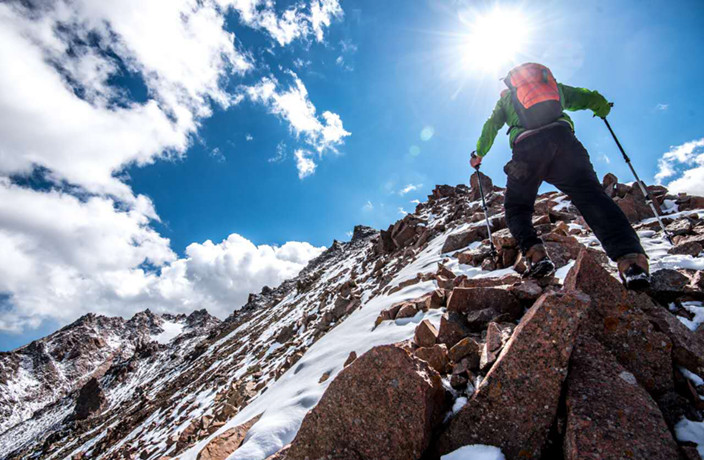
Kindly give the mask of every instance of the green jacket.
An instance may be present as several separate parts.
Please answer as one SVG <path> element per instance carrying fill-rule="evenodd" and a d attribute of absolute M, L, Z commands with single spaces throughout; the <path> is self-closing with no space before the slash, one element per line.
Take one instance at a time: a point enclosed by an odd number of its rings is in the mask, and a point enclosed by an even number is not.
<path fill-rule="evenodd" d="M 512 104 L 510 91 L 504 90 L 491 115 L 484 125 L 476 147 L 476 154 L 481 157 L 485 156 L 491 147 L 499 130 L 506 124 L 511 128 L 509 140 L 512 148 L 516 137 L 526 130 L 520 124 L 518 116 Z M 603 117 L 607 116 L 610 110 L 610 106 L 608 102 L 600 93 L 586 89 L 573 87 L 558 83 L 564 110 L 574 111 L 587 109 L 591 109 L 596 116 Z M 574 125 L 569 116 L 564 113 L 558 120 L 567 121 L 574 131 Z"/>

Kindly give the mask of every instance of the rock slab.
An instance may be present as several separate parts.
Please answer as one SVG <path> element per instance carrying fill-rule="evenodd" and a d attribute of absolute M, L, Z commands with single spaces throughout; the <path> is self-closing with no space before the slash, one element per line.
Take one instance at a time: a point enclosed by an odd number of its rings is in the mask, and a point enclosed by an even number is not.
<path fill-rule="evenodd" d="M 667 335 L 655 329 L 644 312 L 638 305 L 642 303 L 637 295 L 629 292 L 612 276 L 605 270 L 587 250 L 582 250 L 574 266 L 567 275 L 564 285 L 566 289 L 579 290 L 591 297 L 591 303 L 585 328 L 609 350 L 623 366 L 637 378 L 639 383 L 653 394 L 660 394 L 672 388 L 674 384 L 671 359 L 672 343 Z"/>
<path fill-rule="evenodd" d="M 563 293 L 551 292 L 543 295 L 526 314 L 506 345 L 498 359 L 471 399 L 450 422 L 445 431 L 440 435 L 434 452 L 442 456 L 464 445 L 479 444 L 499 446 L 507 459 L 539 459 L 557 410 L 562 384 L 566 376 L 569 359 L 580 322 L 589 304 L 589 298 L 582 293 Z"/>
<path fill-rule="evenodd" d="M 340 372 L 328 388 L 316 407 L 305 416 L 300 429 L 287 454 L 288 459 L 368 459 L 407 460 L 420 458 L 429 444 L 433 429 L 440 422 L 446 409 L 445 394 L 440 375 L 425 362 L 411 355 L 401 347 L 394 345 L 386 345 L 373 348 Z"/>
<path fill-rule="evenodd" d="M 657 460 L 678 459 L 677 446 L 655 402 L 637 382 L 634 376 L 625 370 L 595 338 L 584 336 L 578 341 L 571 359 L 571 370 L 567 382 L 567 414 L 564 450 L 566 460 L 618 460 L 627 458 Z"/>

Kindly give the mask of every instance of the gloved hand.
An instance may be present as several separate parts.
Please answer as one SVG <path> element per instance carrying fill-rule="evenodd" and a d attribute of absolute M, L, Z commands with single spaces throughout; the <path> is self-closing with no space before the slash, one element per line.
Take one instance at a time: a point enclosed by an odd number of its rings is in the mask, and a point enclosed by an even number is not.
<path fill-rule="evenodd" d="M 609 103 L 605 98 L 603 98 L 594 109 L 594 115 L 601 118 L 605 118 L 610 112 L 613 103 Z"/>
<path fill-rule="evenodd" d="M 482 159 L 484 157 L 478 157 L 474 151 L 471 154 L 470 163 L 471 167 L 475 169 L 479 169 L 477 168 L 481 165 Z"/>

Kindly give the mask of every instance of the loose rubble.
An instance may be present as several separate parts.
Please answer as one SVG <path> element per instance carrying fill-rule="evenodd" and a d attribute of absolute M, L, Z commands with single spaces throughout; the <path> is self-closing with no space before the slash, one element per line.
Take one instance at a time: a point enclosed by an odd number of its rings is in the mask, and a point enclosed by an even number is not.
<path fill-rule="evenodd" d="M 0 458 L 34 458 L 182 460 L 249 459 L 303 460 L 307 458 L 436 460 L 443 456 L 483 450 L 509 459 L 546 459 L 697 458 L 697 448 L 704 449 L 704 352 L 704 219 L 704 198 L 670 194 L 663 186 L 650 187 L 676 245 L 666 244 L 637 185 L 624 185 L 609 174 L 602 184 L 635 225 L 652 260 L 654 284 L 648 293 L 627 292 L 583 219 L 565 196 L 554 191 L 539 195 L 533 222 L 559 268 L 555 276 L 538 281 L 521 278 L 526 265 L 503 217 L 503 190 L 484 175 L 474 177 L 471 186 L 439 186 L 412 212 L 382 231 L 356 226 L 349 242 L 335 242 L 296 277 L 275 288 L 264 287 L 222 322 L 203 311 L 180 317 L 142 312 L 129 321 L 90 315 L 52 335 L 0 357 Z M 491 258 L 476 180 L 485 187 L 497 257 Z M 164 321 L 180 324 L 181 333 L 166 340 L 162 334 Z M 29 397 L 33 382 L 40 382 L 36 402 Z"/>

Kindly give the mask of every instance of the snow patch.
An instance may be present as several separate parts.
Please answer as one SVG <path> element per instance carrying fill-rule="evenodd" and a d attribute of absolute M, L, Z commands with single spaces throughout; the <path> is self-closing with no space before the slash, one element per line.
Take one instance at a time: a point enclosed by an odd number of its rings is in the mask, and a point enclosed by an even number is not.
<path fill-rule="evenodd" d="M 498 447 L 483 445 L 467 445 L 469 446 L 464 446 L 448 454 L 442 456 L 440 460 L 505 460 L 504 455 Z"/>
<path fill-rule="evenodd" d="M 704 422 L 696 422 L 683 418 L 675 427 L 675 433 L 678 441 L 689 442 L 693 442 L 697 444 L 697 449 L 700 456 L 704 459 Z"/>
<path fill-rule="evenodd" d="M 167 344 L 173 339 L 182 333 L 184 326 L 182 323 L 173 322 L 169 321 L 165 321 L 160 327 L 164 330 L 160 333 L 151 336 L 151 339 L 161 344 Z"/>

